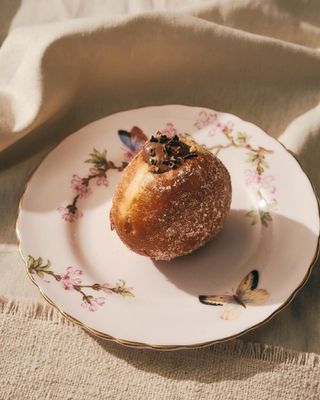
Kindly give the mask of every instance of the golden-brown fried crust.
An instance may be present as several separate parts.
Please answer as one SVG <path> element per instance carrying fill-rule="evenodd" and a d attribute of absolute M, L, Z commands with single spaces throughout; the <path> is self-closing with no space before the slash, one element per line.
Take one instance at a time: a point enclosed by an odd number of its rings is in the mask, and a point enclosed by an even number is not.
<path fill-rule="evenodd" d="M 111 223 L 124 243 L 135 252 L 145 255 L 157 260 L 169 260 L 189 253 L 203 245 L 220 231 L 224 223 L 230 208 L 231 198 L 231 185 L 229 173 L 220 160 L 209 152 L 202 149 L 197 158 L 187 160 L 177 169 L 160 174 L 150 173 L 140 152 L 131 162 L 124 171 L 114 197 L 110 217 Z"/>

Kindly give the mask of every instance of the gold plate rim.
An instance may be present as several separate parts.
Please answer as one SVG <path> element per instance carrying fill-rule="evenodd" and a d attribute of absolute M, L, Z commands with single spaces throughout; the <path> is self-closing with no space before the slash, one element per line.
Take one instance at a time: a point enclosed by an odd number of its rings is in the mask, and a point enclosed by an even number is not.
<path fill-rule="evenodd" d="M 238 338 L 249 332 L 258 328 L 266 324 L 289 305 L 307 282 L 318 259 L 320 254 L 320 231 L 318 235 L 316 250 L 310 265 L 302 281 L 283 304 L 278 308 L 264 320 L 236 334 L 220 339 L 198 343 L 187 345 L 159 345 L 133 341 L 117 338 L 89 327 L 89 326 L 76 319 L 59 307 L 47 296 L 36 282 L 27 267 L 27 263 L 22 253 L 21 246 L 21 240 L 18 226 L 18 222 L 21 210 L 21 204 L 29 183 L 35 173 L 41 165 L 45 158 L 60 145 L 72 135 L 77 132 L 74 132 L 61 140 L 42 157 L 39 163 L 30 174 L 26 182 L 25 187 L 19 200 L 18 211 L 15 226 L 16 233 L 18 241 L 18 251 L 24 263 L 26 272 L 31 281 L 38 289 L 43 298 L 68 320 L 73 323 L 79 326 L 89 333 L 97 337 L 132 348 L 136 348 L 168 351 L 173 350 L 194 349 L 198 349 L 216 344 L 230 341 Z M 266 134 L 270 138 L 281 145 L 284 149 L 296 162 L 303 173 L 307 178 L 310 184 L 317 202 L 318 218 L 320 223 L 320 200 L 317 194 L 315 187 L 302 164 L 297 158 L 297 156 L 282 143 L 278 139 L 268 135 L 265 131 L 255 124 L 253 124 Z M 143 108 L 154 107 L 168 106 L 169 104 L 164 105 L 147 105 L 128 110 L 120 110 L 116 112 L 108 114 L 104 118 L 121 112 L 132 111 Z M 170 104 L 172 106 L 197 107 L 183 104 Z M 212 110 L 209 106 L 200 106 L 210 110 L 224 113 L 223 111 Z M 229 113 L 225 113 L 235 117 L 243 121 L 241 118 Z"/>

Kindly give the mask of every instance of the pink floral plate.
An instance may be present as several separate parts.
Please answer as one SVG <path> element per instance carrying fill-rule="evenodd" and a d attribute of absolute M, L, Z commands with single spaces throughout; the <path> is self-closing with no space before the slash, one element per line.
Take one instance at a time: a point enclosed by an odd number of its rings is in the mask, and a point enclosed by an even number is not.
<path fill-rule="evenodd" d="M 307 280 L 318 253 L 319 229 L 319 213 L 318 204 L 311 184 L 296 160 L 281 144 L 257 127 L 232 115 L 202 108 L 172 105 L 143 108 L 114 114 L 88 125 L 59 144 L 44 160 L 32 176 L 21 201 L 17 225 L 21 254 L 25 261 L 28 274 L 46 299 L 67 317 L 96 335 L 128 345 L 164 349 L 174 349 L 184 347 L 198 347 L 233 338 L 267 321 L 290 301 Z M 111 229 L 108 217 L 114 191 L 124 168 L 149 135 L 154 134 L 158 129 L 169 136 L 179 133 L 187 133 L 206 146 L 224 162 L 231 175 L 233 192 L 232 208 L 223 231 L 204 247 L 188 256 L 169 262 L 159 262 L 136 254 L 128 249 Z"/>

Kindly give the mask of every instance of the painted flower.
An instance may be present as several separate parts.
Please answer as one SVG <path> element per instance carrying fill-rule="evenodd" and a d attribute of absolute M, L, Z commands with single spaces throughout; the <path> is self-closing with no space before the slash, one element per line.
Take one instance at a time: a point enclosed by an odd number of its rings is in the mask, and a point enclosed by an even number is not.
<path fill-rule="evenodd" d="M 89 171 L 90 171 L 90 176 L 96 176 L 96 185 L 98 186 L 102 186 L 102 185 L 107 187 L 109 183 L 107 178 L 105 170 L 97 168 L 96 166 L 92 167 L 91 167 Z"/>
<path fill-rule="evenodd" d="M 82 281 L 79 277 L 84 273 L 80 270 L 75 268 L 70 266 L 71 267 L 68 267 L 66 272 L 63 276 L 62 274 L 60 282 L 65 290 L 71 290 L 73 289 L 73 285 L 80 285 Z"/>
<path fill-rule="evenodd" d="M 113 287 L 109 284 L 105 282 L 106 283 L 101 284 L 100 287 L 100 291 L 101 289 L 104 293 L 109 294 L 113 294 L 113 291 L 110 289 Z"/>
<path fill-rule="evenodd" d="M 98 310 L 99 306 L 101 306 L 105 304 L 105 298 L 103 297 L 98 297 L 88 296 L 89 302 L 85 300 L 81 303 L 81 306 L 86 309 L 87 309 L 92 312 Z"/>
<path fill-rule="evenodd" d="M 100 173 L 99 169 L 95 166 L 94 166 L 90 168 L 89 171 L 91 176 L 94 175 L 98 175 Z"/>
<path fill-rule="evenodd" d="M 84 184 L 84 180 L 79 176 L 75 174 L 74 174 L 71 181 L 71 186 L 74 191 L 79 195 L 79 198 L 84 198 L 88 197 L 91 193 L 91 190 L 88 185 Z"/>
<path fill-rule="evenodd" d="M 99 307 L 104 305 L 106 301 L 106 297 L 95 297 L 91 295 L 92 291 L 103 291 L 104 293 L 109 295 L 114 293 L 125 297 L 129 296 L 134 297 L 131 287 L 126 287 L 125 281 L 121 280 L 117 282 L 115 287 L 113 287 L 107 282 L 101 284 L 97 283 L 91 284 L 82 284 L 82 278 L 83 272 L 79 269 L 69 266 L 66 270 L 64 274 L 58 274 L 51 270 L 51 264 L 50 260 L 44 261 L 41 257 L 35 258 L 29 255 L 27 265 L 28 272 L 35 275 L 46 283 L 50 283 L 50 280 L 43 279 L 46 277 L 50 277 L 50 279 L 54 279 L 58 284 L 61 284 L 62 288 L 67 291 L 72 291 L 73 293 L 77 293 L 82 296 L 82 301 L 81 306 L 90 311 L 96 311 Z"/>
<path fill-rule="evenodd" d="M 255 170 L 248 169 L 246 170 L 245 171 L 246 179 L 245 181 L 246 185 L 251 187 L 258 188 L 262 188 L 270 193 L 275 193 L 276 189 L 277 188 L 273 185 L 274 177 L 271 175 L 260 174 Z"/>
<path fill-rule="evenodd" d="M 199 113 L 198 118 L 194 125 L 199 130 L 206 127 L 214 122 L 217 118 L 217 114 L 215 113 L 211 113 L 204 110 Z"/>
<path fill-rule="evenodd" d="M 177 134 L 177 130 L 174 126 L 173 123 L 169 122 L 167 122 L 165 127 L 162 131 L 163 136 L 164 135 L 167 135 L 168 137 L 172 137 Z"/>
<path fill-rule="evenodd" d="M 233 122 L 229 121 L 230 122 L 222 123 L 222 122 L 218 120 L 215 125 L 216 129 L 217 129 L 223 132 L 224 131 L 232 132 L 234 126 Z"/>
<path fill-rule="evenodd" d="M 67 222 L 73 223 L 74 222 L 79 218 L 83 216 L 83 213 L 76 208 L 74 211 L 71 211 L 71 209 L 67 207 L 60 207 L 57 209 L 61 214 L 62 212 L 62 218 Z"/>
<path fill-rule="evenodd" d="M 105 186 L 107 187 L 109 183 L 107 177 L 102 175 L 103 176 L 98 177 L 96 181 L 96 185 L 99 186 Z"/>

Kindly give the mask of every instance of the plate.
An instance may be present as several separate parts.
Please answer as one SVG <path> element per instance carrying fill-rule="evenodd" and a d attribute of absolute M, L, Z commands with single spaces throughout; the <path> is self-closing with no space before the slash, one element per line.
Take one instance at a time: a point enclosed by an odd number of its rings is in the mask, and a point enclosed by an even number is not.
<path fill-rule="evenodd" d="M 142 108 L 118 113 L 92 123 L 65 139 L 46 157 L 30 179 L 21 201 L 17 225 L 21 254 L 25 262 L 28 274 L 46 299 L 67 317 L 98 336 L 131 346 L 171 349 L 203 346 L 236 337 L 268 320 L 288 303 L 307 280 L 318 254 L 319 230 L 319 207 L 311 183 L 296 160 L 281 144 L 254 125 L 229 114 L 203 108 L 173 105 Z M 187 256 L 168 262 L 158 262 L 136 254 L 128 249 L 110 228 L 109 215 L 113 194 L 123 169 L 142 144 L 143 133 L 149 136 L 158 130 L 170 136 L 179 133 L 187 133 L 206 146 L 221 159 L 230 172 L 233 192 L 231 212 L 221 233 L 204 247 Z"/>

